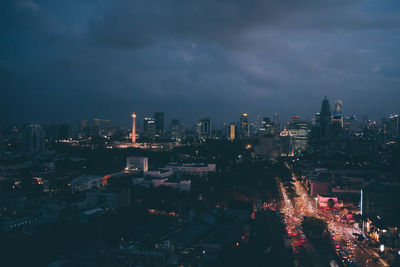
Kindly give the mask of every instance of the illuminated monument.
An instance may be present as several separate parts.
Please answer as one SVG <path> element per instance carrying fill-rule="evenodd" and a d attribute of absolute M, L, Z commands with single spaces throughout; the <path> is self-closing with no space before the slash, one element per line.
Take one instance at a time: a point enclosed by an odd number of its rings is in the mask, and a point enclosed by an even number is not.
<path fill-rule="evenodd" d="M 132 126 L 132 143 L 135 144 L 136 142 L 136 131 L 135 122 L 136 114 L 134 113 L 132 113 L 132 121 L 133 119 Z"/>

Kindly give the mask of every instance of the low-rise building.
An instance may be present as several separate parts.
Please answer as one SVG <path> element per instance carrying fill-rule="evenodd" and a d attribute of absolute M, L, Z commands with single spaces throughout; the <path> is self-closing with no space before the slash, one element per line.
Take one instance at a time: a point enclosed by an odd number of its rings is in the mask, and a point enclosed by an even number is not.
<path fill-rule="evenodd" d="M 79 177 L 72 180 L 70 184 L 70 187 L 72 192 L 81 191 L 91 190 L 96 188 L 100 188 L 102 184 L 102 180 L 100 177 L 96 176 L 82 176 L 84 177 Z"/>
<path fill-rule="evenodd" d="M 326 194 L 331 192 L 331 184 L 329 181 L 323 180 L 310 180 L 310 194 L 311 196 L 315 196 L 319 194 Z"/>
<path fill-rule="evenodd" d="M 171 187 L 175 189 L 178 189 L 182 191 L 190 191 L 191 187 L 191 180 L 170 179 L 153 179 L 152 181 L 154 187 L 165 186 Z"/>
<path fill-rule="evenodd" d="M 148 170 L 148 158 L 146 157 L 127 157 L 126 162 L 126 166 L 125 170 L 126 172 L 137 171 L 147 172 Z"/>
<path fill-rule="evenodd" d="M 171 170 L 175 173 L 183 173 L 193 175 L 197 175 L 201 177 L 207 177 L 209 172 L 215 172 L 216 170 L 216 164 L 195 163 L 191 163 L 181 164 L 171 162 L 165 166 L 166 169 L 170 169 Z"/>

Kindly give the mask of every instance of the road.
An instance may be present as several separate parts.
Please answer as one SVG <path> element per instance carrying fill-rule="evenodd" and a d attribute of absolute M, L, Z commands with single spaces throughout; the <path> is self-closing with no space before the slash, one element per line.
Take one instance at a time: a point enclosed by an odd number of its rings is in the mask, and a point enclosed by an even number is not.
<path fill-rule="evenodd" d="M 313 204 L 315 202 L 306 191 L 302 184 L 298 181 L 293 173 L 294 184 L 296 189 L 296 192 L 299 196 L 296 201 L 296 209 L 300 214 L 302 216 L 314 216 L 325 220 L 328 224 L 328 230 L 335 240 L 336 239 L 340 247 L 340 251 L 344 251 L 350 259 L 344 260 L 345 264 L 349 266 L 359 266 L 374 267 L 389 266 L 376 252 L 369 248 L 364 247 L 364 245 L 357 240 L 353 233 L 358 232 L 351 226 L 342 224 L 334 220 L 333 215 L 319 211 Z"/>
<path fill-rule="evenodd" d="M 288 232 L 292 239 L 292 245 L 297 262 L 299 262 L 301 266 L 315 266 L 317 267 L 325 265 L 319 254 L 313 246 L 306 242 L 302 237 L 303 236 L 299 231 L 298 225 L 300 225 L 302 220 L 302 215 L 297 208 L 293 207 L 298 205 L 296 201 L 290 200 L 286 193 L 285 189 L 282 184 L 278 179 L 279 186 L 283 199 L 281 203 L 281 210 L 285 215 L 285 220 L 286 228 Z M 308 256 L 307 258 L 304 258 L 304 253 L 300 253 L 300 251 L 305 251 Z"/>

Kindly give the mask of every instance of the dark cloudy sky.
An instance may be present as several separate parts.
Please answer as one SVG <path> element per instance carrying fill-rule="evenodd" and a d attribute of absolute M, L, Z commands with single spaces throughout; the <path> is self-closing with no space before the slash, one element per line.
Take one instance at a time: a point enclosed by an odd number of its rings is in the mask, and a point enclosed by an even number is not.
<path fill-rule="evenodd" d="M 140 119 L 157 111 L 165 111 L 167 119 L 178 118 L 185 122 L 194 121 L 203 116 L 210 116 L 214 122 L 237 121 L 241 113 L 248 112 L 254 119 L 257 114 L 272 116 L 273 112 L 279 112 L 284 119 L 296 114 L 309 119 L 320 109 L 322 99 L 326 94 L 332 103 L 339 98 L 344 102 L 344 114 L 368 115 L 377 119 L 388 114 L 400 112 L 400 0 L 267 0 L 263 1 L 247 0 L 176 0 L 144 1 L 74 0 L 59 1 L 49 0 L 1 0 L 0 5 L 0 116 L 2 120 L 19 122 L 72 121 L 97 117 L 108 118 L 118 123 L 129 123 L 131 111 L 135 111 Z"/>

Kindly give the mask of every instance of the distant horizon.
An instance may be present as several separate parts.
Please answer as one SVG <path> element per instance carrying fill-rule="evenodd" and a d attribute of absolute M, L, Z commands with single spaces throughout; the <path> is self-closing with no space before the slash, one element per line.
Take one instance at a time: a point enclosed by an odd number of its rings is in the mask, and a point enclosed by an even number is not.
<path fill-rule="evenodd" d="M 237 118 L 232 120 L 219 120 L 215 121 L 212 116 L 203 116 L 193 119 L 189 121 L 183 121 L 181 118 L 168 116 L 167 112 L 160 111 L 156 111 L 149 115 L 145 115 L 143 116 L 139 113 L 135 112 L 137 116 L 136 121 L 136 125 L 143 126 L 143 119 L 149 117 L 153 117 L 155 112 L 160 112 L 164 113 L 164 128 L 170 126 L 171 120 L 178 119 L 185 127 L 190 128 L 195 125 L 202 118 L 210 118 L 213 129 L 222 127 L 224 123 L 239 123 L 240 117 L 243 113 L 247 113 L 251 123 L 257 122 L 257 116 L 260 115 L 261 119 L 265 117 L 269 117 L 273 122 L 274 111 L 271 115 L 257 114 L 253 114 L 246 112 L 238 114 Z M 59 121 L 52 120 L 32 121 L 22 121 L 18 122 L 6 121 L 7 120 L 0 121 L 0 124 L 7 125 L 8 127 L 15 126 L 20 126 L 24 124 L 37 124 L 41 125 L 52 124 L 64 124 L 77 125 L 80 121 L 84 120 L 88 121 L 89 125 L 92 124 L 94 119 L 110 120 L 110 125 L 117 127 L 131 127 L 132 120 L 129 112 L 126 122 L 124 123 L 116 121 L 107 117 L 102 117 L 84 118 L 75 120 Z M 367 114 L 360 115 L 354 114 L 347 114 L 344 112 L 342 112 L 343 118 L 355 115 L 358 123 L 362 123 L 363 117 L 368 115 L 368 119 L 372 121 L 376 121 L 380 126 L 382 123 L 382 119 L 389 117 L 391 115 L 395 115 L 399 113 L 393 113 L 382 116 L 381 118 L 371 117 Z M 277 112 L 279 114 L 278 118 L 280 123 L 286 123 L 290 121 L 294 116 L 299 116 L 300 120 L 311 122 L 313 118 L 315 118 L 316 113 L 320 112 L 320 110 L 313 114 L 313 116 L 306 117 L 298 114 L 294 114 L 291 116 L 282 118 L 281 114 Z"/>

